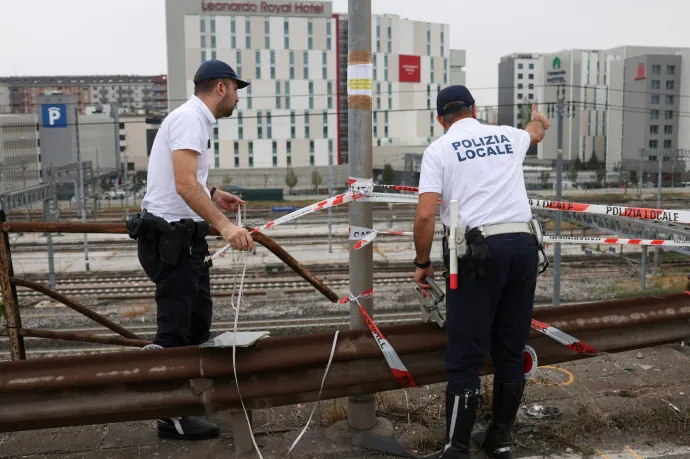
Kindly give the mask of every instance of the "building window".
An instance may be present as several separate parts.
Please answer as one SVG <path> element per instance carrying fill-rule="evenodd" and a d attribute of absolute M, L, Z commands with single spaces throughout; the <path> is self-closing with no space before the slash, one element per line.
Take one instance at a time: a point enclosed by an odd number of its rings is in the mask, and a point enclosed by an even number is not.
<path fill-rule="evenodd" d="M 668 75 L 675 75 L 675 66 L 673 65 L 668 65 L 666 68 L 667 72 L 665 73 Z"/>
<path fill-rule="evenodd" d="M 285 83 L 285 99 L 286 105 L 285 103 L 286 109 L 290 109 L 290 83 L 291 82 L 287 81 Z"/>
<path fill-rule="evenodd" d="M 523 74 L 518 74 L 518 80 L 522 80 L 523 78 Z"/>
<path fill-rule="evenodd" d="M 238 115 L 238 137 L 239 139 L 243 139 L 243 117 L 241 112 L 239 112 Z"/>
<path fill-rule="evenodd" d="M 324 50 L 324 52 L 322 52 L 322 79 L 326 80 L 327 78 L 327 54 Z"/>
<path fill-rule="evenodd" d="M 303 54 L 303 76 L 304 80 L 309 79 L 308 72 L 308 60 L 309 62 L 308 55 L 308 51 L 304 51 Z"/>
<path fill-rule="evenodd" d="M 231 44 L 231 48 L 233 49 L 237 48 L 236 43 L 236 19 L 233 15 L 230 20 L 231 20 L 230 24 Z"/>
<path fill-rule="evenodd" d="M 311 18 L 309 18 L 308 21 L 308 28 L 307 33 L 308 37 L 308 48 L 309 50 L 313 49 L 313 23 Z"/>
<path fill-rule="evenodd" d="M 285 49 L 289 49 L 289 22 L 287 17 L 285 18 L 284 19 L 284 47 Z"/>
<path fill-rule="evenodd" d="M 264 22 L 265 30 L 265 48 L 267 49 L 271 49 L 270 42 L 270 24 L 269 19 L 270 18 L 266 17 Z"/>
<path fill-rule="evenodd" d="M 257 137 L 260 139 L 264 138 L 263 137 L 263 115 L 261 111 L 257 111 Z"/>
<path fill-rule="evenodd" d="M 674 119 L 673 118 L 673 111 L 667 111 L 669 110 L 665 111 L 665 119 L 668 120 Z"/>
<path fill-rule="evenodd" d="M 674 90 L 675 86 L 675 84 L 674 80 L 667 80 L 666 83 L 666 89 L 669 90 Z"/>
<path fill-rule="evenodd" d="M 332 138 L 328 140 L 329 159 L 329 164 L 332 164 L 333 143 L 333 142 Z"/>
<path fill-rule="evenodd" d="M 673 126 L 671 125 L 665 125 L 664 128 L 664 134 L 668 135 L 673 134 Z"/>
<path fill-rule="evenodd" d="M 239 142 L 235 141 L 234 143 L 233 141 L 234 159 L 234 163 L 235 167 L 239 167 L 240 163 L 239 154 Z"/>
<path fill-rule="evenodd" d="M 378 137 L 377 120 L 377 113 L 373 113 L 373 119 L 372 123 L 373 127 L 373 136 L 374 138 Z"/>
<path fill-rule="evenodd" d="M 250 86 L 247 86 L 247 105 L 248 109 L 252 109 L 253 101 L 252 95 L 253 91 L 252 85 L 248 85 Z"/>
<path fill-rule="evenodd" d="M 291 158 L 291 141 L 287 141 L 286 144 L 286 158 L 287 166 L 291 166 L 292 165 Z"/>
<path fill-rule="evenodd" d="M 663 141 L 663 147 L 668 149 L 672 148 L 672 140 L 668 139 L 667 139 Z"/>
<path fill-rule="evenodd" d="M 389 83 L 388 86 L 389 86 L 388 91 L 388 109 L 391 110 L 392 110 L 392 83 Z"/>
<path fill-rule="evenodd" d="M 294 79 L 295 77 L 295 59 L 294 52 L 290 50 L 289 55 L 289 75 L 290 79 Z"/>
<path fill-rule="evenodd" d="M 310 117 L 308 109 L 307 111 L 306 109 L 304 113 L 305 129 L 305 139 L 309 139 L 310 137 L 310 130 L 309 119 Z"/>
<path fill-rule="evenodd" d="M 534 63 L 530 63 L 529 65 L 529 69 L 532 70 L 535 68 Z"/>
<path fill-rule="evenodd" d="M 373 76 L 373 80 L 376 81 L 377 79 L 377 55 L 374 53 L 372 53 L 372 60 Z"/>
<path fill-rule="evenodd" d="M 207 60 L 207 56 L 206 51 L 207 50 L 203 49 L 201 51 L 201 61 L 204 62 Z"/>
<path fill-rule="evenodd" d="M 380 27 L 380 17 L 376 16 L 376 38 L 377 48 L 377 52 L 381 51 L 380 39 L 381 35 Z"/>
<path fill-rule="evenodd" d="M 523 89 L 523 85 L 522 83 L 518 83 L 517 85 L 517 89 Z"/>
<path fill-rule="evenodd" d="M 240 50 L 237 50 L 236 53 L 236 65 L 237 71 L 239 75 L 242 75 L 242 55 Z"/>
<path fill-rule="evenodd" d="M 430 85 L 427 85 L 427 109 L 430 109 L 431 107 L 431 89 Z M 379 105 L 380 107 L 380 103 L 379 101 Z"/>
<path fill-rule="evenodd" d="M 650 134 L 658 134 L 658 125 L 650 125 Z"/>
<path fill-rule="evenodd" d="M 271 50 L 270 53 L 270 77 L 271 79 L 275 79 L 275 51 Z"/>
<path fill-rule="evenodd" d="M 270 139 L 272 138 L 272 120 L 271 113 L 269 110 L 266 115 L 267 127 L 267 138 Z"/>
<path fill-rule="evenodd" d="M 658 95 L 652 95 L 651 98 L 651 104 L 659 104 L 660 96 Z"/>
<path fill-rule="evenodd" d="M 660 80 L 652 80 L 651 84 L 651 88 L 656 90 L 660 89 Z"/>
<path fill-rule="evenodd" d="M 387 110 L 384 114 L 384 138 L 388 138 L 389 134 L 388 125 L 389 112 L 388 114 Z"/>
<path fill-rule="evenodd" d="M 281 104 L 280 87 L 280 81 L 276 81 L 275 87 L 276 93 L 276 108 L 279 109 L 281 108 Z"/>
<path fill-rule="evenodd" d="M 379 82 L 377 82 L 377 109 L 380 109 L 381 107 L 381 83 Z"/>
<path fill-rule="evenodd" d="M 204 16 L 200 16 L 200 33 L 204 34 L 206 33 L 206 29 L 205 24 L 206 26 L 205 18 Z"/>
<path fill-rule="evenodd" d="M 309 108 L 312 109 L 314 108 L 314 85 L 313 81 L 309 81 L 308 85 L 309 91 Z"/>
<path fill-rule="evenodd" d="M 332 101 L 333 97 L 332 86 L 332 81 L 329 80 L 327 83 L 327 91 L 328 95 L 327 100 L 327 107 L 328 109 L 332 109 Z"/>
<path fill-rule="evenodd" d="M 251 47 L 251 27 L 250 18 L 246 16 L 245 21 L 245 48 L 250 49 Z"/>
<path fill-rule="evenodd" d="M 533 80 L 534 78 L 534 74 L 530 73 L 528 76 L 529 80 Z"/>
<path fill-rule="evenodd" d="M 448 82 L 448 59 L 446 58 L 444 58 L 444 84 L 447 84 Z"/>
<path fill-rule="evenodd" d="M 529 100 L 534 100 L 534 94 L 530 93 L 528 96 Z"/>
<path fill-rule="evenodd" d="M 326 138 L 328 137 L 328 114 L 327 112 L 323 112 L 323 137 Z"/>
<path fill-rule="evenodd" d="M 659 65 L 652 65 L 652 74 L 655 75 L 660 75 L 661 73 L 661 66 Z"/>
<path fill-rule="evenodd" d="M 440 40 L 441 50 L 441 56 L 445 56 L 445 34 L 444 27 L 442 26 L 440 34 L 441 34 Z"/>
<path fill-rule="evenodd" d="M 432 56 L 430 59 L 430 80 L 432 83 L 435 79 L 435 73 L 434 69 L 435 69 L 434 61 L 434 57 Z"/>
<path fill-rule="evenodd" d="M 431 24 L 429 23 L 427 23 L 427 41 L 426 39 L 427 47 L 427 55 L 431 55 Z"/>
<path fill-rule="evenodd" d="M 653 139 L 649 141 L 649 148 L 652 149 L 656 149 L 658 145 L 658 141 L 655 139 Z"/>
<path fill-rule="evenodd" d="M 309 146 L 310 150 L 310 166 L 314 166 L 315 162 L 314 155 L 314 140 L 310 140 Z"/>
<path fill-rule="evenodd" d="M 523 69 L 523 65 L 522 63 L 518 63 L 517 68 L 519 69 Z"/>
<path fill-rule="evenodd" d="M 292 139 L 296 138 L 296 134 L 295 117 L 295 112 L 293 111 L 291 111 L 290 116 L 291 136 Z"/>
<path fill-rule="evenodd" d="M 668 104 L 673 104 L 674 102 L 674 96 L 672 95 L 666 95 L 665 100 L 667 105 Z"/>
<path fill-rule="evenodd" d="M 261 79 L 261 53 L 258 49 L 255 53 L 256 65 L 256 77 L 257 79 Z"/>
<path fill-rule="evenodd" d="M 249 163 L 249 167 L 254 167 L 254 160 L 253 155 L 254 151 L 253 146 L 253 141 L 249 140 L 248 143 L 249 159 L 248 157 Z"/>
<path fill-rule="evenodd" d="M 387 37 L 388 53 L 392 53 L 392 21 L 390 18 L 388 21 L 388 33 Z"/>
<path fill-rule="evenodd" d="M 332 46 L 332 36 L 331 29 L 332 25 L 331 24 L 331 20 L 329 19 L 326 24 L 326 30 L 327 46 L 327 50 L 331 50 Z"/>
<path fill-rule="evenodd" d="M 390 55 L 386 54 L 384 56 L 384 80 L 387 81 L 388 81 L 388 68 L 389 56 Z"/>
<path fill-rule="evenodd" d="M 272 154 L 273 166 L 276 167 L 277 165 L 278 160 L 277 159 L 277 143 L 278 142 L 274 141 L 272 143 Z"/>
<path fill-rule="evenodd" d="M 651 110 L 650 113 L 650 119 L 651 119 L 655 120 L 659 118 L 659 111 L 657 110 Z"/>

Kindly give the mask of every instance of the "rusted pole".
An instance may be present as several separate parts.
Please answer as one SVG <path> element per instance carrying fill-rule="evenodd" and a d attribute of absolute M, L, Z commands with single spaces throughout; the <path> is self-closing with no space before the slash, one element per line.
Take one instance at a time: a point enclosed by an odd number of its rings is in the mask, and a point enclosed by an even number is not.
<path fill-rule="evenodd" d="M 0 286 L 4 305 L 3 310 L 10 343 L 11 356 L 12 360 L 26 360 L 23 340 L 16 329 L 21 328 L 21 321 L 18 308 L 16 289 L 12 284 L 10 279 L 13 275 L 13 271 L 8 234 L 3 231 L 1 233 L 2 239 L 0 242 Z M 4 210 L 0 210 L 0 223 L 4 223 L 6 219 Z"/>
<path fill-rule="evenodd" d="M 11 280 L 14 285 L 29 288 L 44 294 L 72 309 L 88 317 L 98 323 L 126 338 L 141 340 L 141 338 L 135 334 L 75 301 L 44 285 L 26 279 L 13 277 Z"/>
<path fill-rule="evenodd" d="M 313 275 L 310 271 L 303 266 L 277 243 L 261 232 L 251 234 L 254 240 L 264 246 L 315 288 L 328 299 L 335 304 L 339 300 L 339 296 L 319 279 Z M 253 227 L 245 226 L 248 231 L 253 231 Z"/>
<path fill-rule="evenodd" d="M 109 336 L 97 335 L 81 332 L 68 332 L 64 331 L 42 330 L 21 328 L 17 330 L 22 337 L 28 337 L 52 339 L 95 343 L 100 344 L 105 344 L 126 346 L 133 347 L 142 347 L 152 343 L 149 340 L 124 338 L 120 336 Z M 7 332 L 0 330 L 0 335 L 7 335 Z"/>

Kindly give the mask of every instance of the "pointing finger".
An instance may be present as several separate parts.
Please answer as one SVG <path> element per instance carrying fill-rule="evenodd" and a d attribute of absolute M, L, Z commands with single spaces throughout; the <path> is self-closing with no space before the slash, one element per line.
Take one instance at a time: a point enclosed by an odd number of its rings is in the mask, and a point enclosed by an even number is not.
<path fill-rule="evenodd" d="M 537 104 L 532 104 L 532 112 L 534 115 L 537 111 Z"/>

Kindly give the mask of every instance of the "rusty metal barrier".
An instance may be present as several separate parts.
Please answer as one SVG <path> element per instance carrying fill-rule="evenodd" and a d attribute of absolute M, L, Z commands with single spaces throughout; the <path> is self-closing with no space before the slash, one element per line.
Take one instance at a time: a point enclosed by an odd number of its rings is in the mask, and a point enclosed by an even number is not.
<path fill-rule="evenodd" d="M 4 301 L 4 313 L 6 321 L 6 330 L 0 330 L 0 335 L 8 336 L 12 360 L 22 360 L 26 359 L 23 338 L 32 337 L 129 346 L 142 346 L 151 342 L 141 338 L 135 334 L 75 301 L 44 285 L 25 279 L 14 277 L 8 233 L 19 232 L 103 233 L 118 234 L 127 234 L 126 227 L 121 223 L 106 223 L 6 222 L 4 211 L 0 211 L 0 232 L 2 239 L 0 246 L 0 287 Z M 28 288 L 42 293 L 80 313 L 120 335 L 120 337 L 106 337 L 85 333 L 77 333 L 49 330 L 22 329 L 16 290 L 17 286 Z M 340 297 L 322 282 L 278 244 L 261 232 L 252 234 L 254 240 L 264 246 L 305 280 L 330 301 L 336 303 Z M 212 227 L 211 235 L 220 235 Z M 254 229 L 247 227 L 250 232 Z"/>
<path fill-rule="evenodd" d="M 239 399 L 233 378 L 231 349 L 185 347 L 151 351 L 135 351 L 89 356 L 65 357 L 0 363 L 0 432 L 111 422 L 142 420 L 166 416 L 199 415 L 238 409 Z M 633 300 L 620 300 L 586 304 L 569 308 L 540 308 L 535 311 L 535 319 L 546 321 L 605 352 L 616 352 L 677 342 L 690 336 L 690 297 L 681 293 Z M 237 348 L 237 371 L 243 399 L 249 410 L 316 400 L 333 337 L 332 332 L 307 336 L 266 338 L 250 348 Z M 343 330 L 340 334 L 332 366 L 325 383 L 322 400 L 399 388 L 371 334 L 362 330 Z M 386 327 L 383 331 L 419 384 L 445 382 L 444 354 L 447 333 L 434 323 Z M 540 364 L 551 364 L 585 358 L 541 334 L 533 333 L 528 342 L 537 352 Z M 494 372 L 488 359 L 483 373 Z"/>

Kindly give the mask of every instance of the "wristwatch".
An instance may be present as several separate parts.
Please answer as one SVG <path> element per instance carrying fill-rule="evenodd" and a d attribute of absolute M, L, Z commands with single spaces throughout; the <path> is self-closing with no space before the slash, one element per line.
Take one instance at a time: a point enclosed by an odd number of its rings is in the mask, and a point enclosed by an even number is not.
<path fill-rule="evenodd" d="M 431 262 L 430 258 L 427 262 L 423 263 L 418 263 L 416 256 L 414 260 L 414 264 L 417 268 L 421 269 L 425 269 L 431 266 Z"/>
<path fill-rule="evenodd" d="M 210 191 L 210 196 L 212 199 L 214 194 L 217 189 L 216 187 L 212 187 Z"/>

